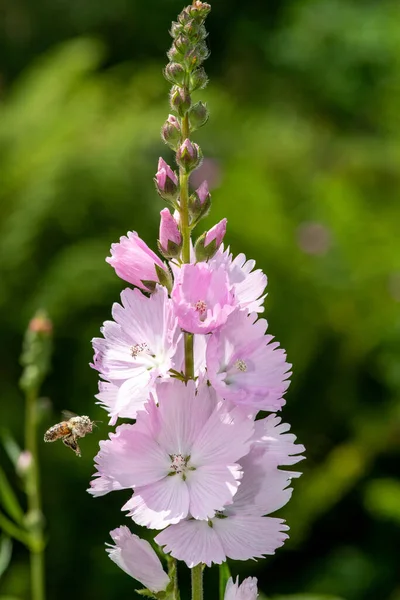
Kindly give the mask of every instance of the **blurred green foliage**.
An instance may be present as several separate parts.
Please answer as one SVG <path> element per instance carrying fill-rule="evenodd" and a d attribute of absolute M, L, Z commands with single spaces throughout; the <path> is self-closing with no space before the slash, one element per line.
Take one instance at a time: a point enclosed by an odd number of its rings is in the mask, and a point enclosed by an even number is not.
<path fill-rule="evenodd" d="M 252 564 L 232 563 L 232 574 L 256 575 L 265 594 L 276 600 L 400 600 L 398 553 L 400 535 L 399 439 L 400 435 L 400 58 L 400 4 L 389 0 L 289 0 L 279 3 L 234 3 L 220 0 L 209 17 L 211 57 L 206 66 L 213 79 L 202 97 L 211 106 L 210 124 L 196 135 L 206 157 L 202 174 L 214 180 L 213 209 L 205 227 L 227 216 L 228 238 L 234 253 L 243 251 L 268 273 L 270 287 L 265 310 L 272 332 L 287 350 L 295 372 L 283 414 L 308 451 L 291 503 L 281 512 L 291 526 L 291 541 L 272 558 Z M 98 377 L 89 367 L 91 342 L 124 285 L 104 261 L 112 241 L 133 228 L 154 248 L 161 204 L 151 183 L 159 154 L 173 160 L 157 134 L 168 112 L 167 85 L 161 75 L 170 23 L 182 6 L 176 1 L 147 3 L 131 2 L 3 2 L 5 18 L 0 33 L 4 86 L 0 114 L 0 233 L 1 425 L 22 441 L 23 399 L 17 389 L 21 341 L 27 322 L 37 308 L 45 307 L 55 324 L 53 372 L 44 387 L 46 414 L 40 427 L 42 431 L 59 419 L 62 408 L 103 420 L 97 432 L 82 441 L 82 461 L 60 444 L 41 446 L 43 492 L 49 539 L 47 557 L 49 598 L 115 598 L 133 594 L 134 584 L 107 559 L 104 546 L 109 530 L 125 522 L 120 494 L 93 500 L 86 492 L 99 440 L 108 434 L 105 415 L 93 402 Z M 11 564 L 0 579 L 0 594 L 26 600 L 29 596 L 26 551 L 16 542 Z M 5 451 L 1 450 L 0 461 L 9 478 L 19 485 Z M 216 571 L 207 575 L 207 584 L 218 588 Z M 3 541 L 1 556 L 8 557 Z"/>

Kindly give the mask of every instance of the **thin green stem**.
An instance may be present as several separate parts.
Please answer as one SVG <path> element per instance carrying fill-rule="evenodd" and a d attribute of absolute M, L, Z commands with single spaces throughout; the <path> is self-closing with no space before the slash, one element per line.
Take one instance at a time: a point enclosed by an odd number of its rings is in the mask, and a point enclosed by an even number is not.
<path fill-rule="evenodd" d="M 182 250 L 182 259 L 184 263 L 190 263 L 190 239 L 191 231 L 189 225 L 189 213 L 188 209 L 189 189 L 189 175 L 183 167 L 180 167 L 179 175 L 180 177 L 180 213 L 182 242 L 183 245 Z M 182 119 L 181 130 L 181 136 L 182 144 L 189 136 L 189 121 L 187 113 Z"/>
<path fill-rule="evenodd" d="M 27 476 L 26 489 L 28 504 L 28 525 L 30 532 L 32 541 L 30 545 L 31 579 L 31 592 L 32 600 L 45 600 L 44 567 L 44 551 L 43 528 L 42 512 L 40 492 L 40 483 L 37 438 L 37 392 L 31 389 L 26 395 L 25 447 L 30 453 L 32 457 L 32 463 Z"/>
<path fill-rule="evenodd" d="M 191 229 L 189 225 L 189 212 L 188 208 L 189 190 L 189 176 L 185 169 L 180 167 L 179 176 L 180 174 L 180 214 L 182 241 L 182 259 L 183 263 L 190 263 Z M 187 380 L 194 378 L 193 336 L 192 334 L 184 333 L 185 359 L 185 375 Z M 190 133 L 189 126 L 189 119 L 187 113 L 182 119 L 181 130 L 182 142 L 188 138 Z"/>
<path fill-rule="evenodd" d="M 174 562 L 174 570 L 173 577 L 174 589 L 173 587 L 174 600 L 180 600 L 180 592 L 179 588 L 178 577 L 177 560 L 173 558 Z"/>
<path fill-rule="evenodd" d="M 191 574 L 192 588 L 192 600 L 203 600 L 203 568 L 202 563 L 192 568 Z"/>
<path fill-rule="evenodd" d="M 191 237 L 191 229 L 189 223 L 189 212 L 188 208 L 189 192 L 188 173 L 181 167 L 179 172 L 180 178 L 180 217 L 182 240 L 182 259 L 183 263 L 190 263 Z M 185 360 L 185 375 L 187 380 L 194 378 L 194 361 L 193 334 L 185 333 L 184 336 Z M 203 600 L 203 590 L 202 565 L 198 565 L 192 569 L 191 573 L 192 579 L 192 600 Z M 190 133 L 188 114 L 183 117 L 181 125 L 182 142 L 188 138 Z"/>

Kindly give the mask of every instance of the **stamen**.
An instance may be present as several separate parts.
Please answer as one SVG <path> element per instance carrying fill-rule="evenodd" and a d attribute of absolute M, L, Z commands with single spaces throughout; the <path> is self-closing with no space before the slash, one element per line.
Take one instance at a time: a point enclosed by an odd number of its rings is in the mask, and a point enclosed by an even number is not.
<path fill-rule="evenodd" d="M 247 370 L 247 366 L 245 362 L 241 359 L 239 359 L 235 362 L 234 367 L 235 365 L 236 369 L 242 372 L 246 372 Z"/>
<path fill-rule="evenodd" d="M 148 351 L 149 349 L 146 343 L 135 344 L 135 346 L 130 347 L 131 355 L 133 358 L 137 358 L 138 355 L 145 351 Z"/>
<path fill-rule="evenodd" d="M 186 471 L 187 463 L 189 457 L 184 457 L 180 454 L 176 454 L 178 455 L 172 455 L 171 469 L 176 473 L 181 474 L 185 472 Z"/>
<path fill-rule="evenodd" d="M 207 312 L 207 305 L 205 301 L 203 300 L 198 300 L 200 301 L 196 302 L 194 306 L 197 311 L 202 315 Z"/>

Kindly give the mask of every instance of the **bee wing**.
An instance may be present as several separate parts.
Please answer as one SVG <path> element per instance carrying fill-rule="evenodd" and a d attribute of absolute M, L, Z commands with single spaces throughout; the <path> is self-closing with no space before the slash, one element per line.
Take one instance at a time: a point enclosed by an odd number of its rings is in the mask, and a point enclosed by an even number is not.
<path fill-rule="evenodd" d="M 65 419 L 65 420 L 69 421 L 70 419 L 78 416 L 77 414 L 71 411 L 67 410 L 62 410 L 62 414 Z"/>

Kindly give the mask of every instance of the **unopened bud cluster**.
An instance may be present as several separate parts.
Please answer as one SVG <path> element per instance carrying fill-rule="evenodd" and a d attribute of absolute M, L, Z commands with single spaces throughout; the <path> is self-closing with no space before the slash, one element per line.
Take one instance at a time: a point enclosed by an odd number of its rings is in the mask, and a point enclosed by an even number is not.
<path fill-rule="evenodd" d="M 163 140 L 175 153 L 176 163 L 179 168 L 179 175 L 183 173 L 186 177 L 201 164 L 203 155 L 199 146 L 190 140 L 190 134 L 207 122 L 209 115 L 206 104 L 200 101 L 192 102 L 192 93 L 206 86 L 208 79 L 202 64 L 209 54 L 205 40 L 207 35 L 204 25 L 204 20 L 210 10 L 210 5 L 197 1 L 191 6 L 186 7 L 180 14 L 177 21 L 173 23 L 170 32 L 173 39 L 172 46 L 168 53 L 169 62 L 164 71 L 164 76 L 172 85 L 170 93 L 170 105 L 175 114 L 170 114 L 162 127 L 161 136 Z M 157 191 L 163 199 L 170 203 L 174 210 L 179 213 L 181 196 L 180 181 L 177 174 L 161 157 L 155 179 Z M 168 211 L 169 218 L 164 210 L 161 215 L 159 249 L 165 258 L 179 258 L 182 247 L 182 236 L 180 230 L 180 225 Z M 187 200 L 190 227 L 192 228 L 210 211 L 211 199 L 206 180 L 200 186 Z M 205 233 L 197 245 L 196 256 L 197 260 L 208 260 L 218 248 L 217 241 L 220 237 L 215 238 L 208 250 L 204 250 Z M 176 223 L 173 227 L 171 219 Z"/>

